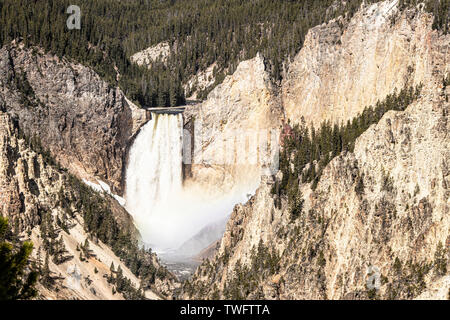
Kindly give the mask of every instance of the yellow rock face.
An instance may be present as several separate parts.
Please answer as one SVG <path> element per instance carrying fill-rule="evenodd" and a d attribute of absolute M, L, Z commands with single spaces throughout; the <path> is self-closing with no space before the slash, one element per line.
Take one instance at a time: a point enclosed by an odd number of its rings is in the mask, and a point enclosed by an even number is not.
<path fill-rule="evenodd" d="M 406 85 L 415 85 L 428 82 L 434 77 L 435 70 L 440 70 L 448 63 L 449 37 L 439 37 L 438 32 L 432 30 L 432 16 L 427 13 L 409 11 L 398 13 L 395 1 L 385 1 L 371 6 L 357 13 L 347 25 L 340 19 L 311 29 L 307 36 L 304 46 L 290 66 L 282 88 L 282 99 L 287 118 L 293 123 L 299 123 L 303 116 L 307 124 L 319 125 L 324 120 L 335 122 L 346 121 L 354 117 L 366 107 L 384 98 L 395 90 L 399 90 Z"/>

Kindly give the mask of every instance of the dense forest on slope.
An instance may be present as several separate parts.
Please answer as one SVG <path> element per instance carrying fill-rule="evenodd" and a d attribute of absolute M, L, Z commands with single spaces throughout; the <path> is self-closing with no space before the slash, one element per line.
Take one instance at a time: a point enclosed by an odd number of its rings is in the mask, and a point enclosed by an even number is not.
<path fill-rule="evenodd" d="M 198 72 L 216 63 L 215 76 L 216 84 L 222 81 L 225 75 L 233 72 L 240 61 L 253 58 L 259 50 L 267 59 L 270 71 L 275 80 L 280 80 L 284 62 L 300 50 L 308 30 L 314 26 L 328 21 L 340 15 L 353 16 L 363 0 L 338 1 L 334 0 L 283 0 L 279 1 L 265 0 L 131 0 L 127 1 L 107 0 L 80 0 L 76 2 L 81 9 L 81 30 L 68 30 L 66 23 L 69 16 L 65 11 L 72 3 L 68 0 L 31 1 L 27 0 L 0 0 L 0 45 L 4 45 L 15 39 L 21 38 L 28 45 L 39 45 L 61 57 L 66 56 L 91 67 L 112 85 L 119 85 L 128 97 L 146 107 L 179 105 L 185 103 L 185 95 L 182 85 Z M 131 64 L 129 57 L 134 53 L 163 41 L 169 41 L 172 51 L 167 62 L 160 61 L 152 64 L 151 70 Z M 426 9 L 436 15 L 434 27 L 448 33 L 448 14 L 450 0 L 428 0 Z M 401 8 L 416 4 L 417 0 L 401 0 Z M 210 87 L 199 96 L 204 98 Z M 367 4 L 378 0 L 366 0 Z"/>
<path fill-rule="evenodd" d="M 433 25 L 433 29 L 440 30 L 446 34 L 450 31 L 450 0 L 399 0 L 399 6 L 400 10 L 409 7 L 414 6 L 420 3 L 425 3 L 425 10 L 428 12 L 433 13 L 434 17 Z"/>
<path fill-rule="evenodd" d="M 81 8 L 81 30 L 68 30 L 65 23 L 69 16 L 65 11 L 72 3 L 68 0 L 31 1 L 27 0 L 0 0 L 0 7 L 0 45 L 4 45 L 15 39 L 22 39 L 26 45 L 38 45 L 61 57 L 68 57 L 91 67 L 112 85 L 120 85 L 128 97 L 146 107 L 177 105 L 186 102 L 182 86 L 191 76 L 217 62 L 216 79 L 221 82 L 225 74 L 232 73 L 240 61 L 253 57 L 260 50 L 270 63 L 270 68 L 275 79 L 280 79 L 283 61 L 298 52 L 301 47 L 308 29 L 346 12 L 351 14 L 356 11 L 362 0 L 347 1 L 345 5 L 332 5 L 334 0 L 273 1 L 269 0 L 246 1 L 242 0 L 202 0 L 180 1 L 140 0 L 121 1 L 111 0 L 80 0 L 76 2 Z M 167 63 L 154 63 L 151 70 L 131 64 L 129 58 L 133 54 L 150 46 L 166 40 L 172 44 L 176 43 L 176 52 L 172 52 Z"/>

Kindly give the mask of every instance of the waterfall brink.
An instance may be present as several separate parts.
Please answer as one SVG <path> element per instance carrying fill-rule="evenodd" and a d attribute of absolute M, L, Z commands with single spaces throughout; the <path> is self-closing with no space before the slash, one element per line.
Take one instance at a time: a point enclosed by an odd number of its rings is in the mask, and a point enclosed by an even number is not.
<path fill-rule="evenodd" d="M 241 185 L 236 185 L 233 190 L 223 193 L 208 193 L 212 187 L 207 189 L 194 184 L 183 188 L 182 173 L 183 119 L 181 114 L 152 114 L 152 120 L 145 125 L 137 137 L 130 151 L 128 165 L 126 173 L 126 184 L 125 193 L 127 210 L 132 214 L 136 225 L 142 236 L 144 243 L 148 245 L 155 251 L 166 256 L 192 256 L 221 237 L 225 229 L 226 222 L 234 207 L 238 203 L 247 201 L 247 194 L 254 193 L 259 183 L 259 177 L 247 180 Z"/>

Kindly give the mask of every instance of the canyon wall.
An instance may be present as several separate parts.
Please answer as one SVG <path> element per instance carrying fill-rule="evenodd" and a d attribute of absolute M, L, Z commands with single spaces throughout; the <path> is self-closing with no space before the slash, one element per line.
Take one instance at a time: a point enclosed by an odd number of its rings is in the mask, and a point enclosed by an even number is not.
<path fill-rule="evenodd" d="M 37 287 L 39 292 L 38 299 L 124 299 L 123 293 L 114 293 L 113 286 L 106 278 L 111 274 L 110 267 L 113 262 L 116 269 L 121 268 L 123 275 L 137 289 L 142 285 L 142 279 L 137 278 L 125 264 L 123 257 L 119 258 L 110 247 L 98 238 L 102 228 L 107 228 L 109 235 L 128 235 L 129 239 L 123 241 L 139 241 L 140 236 L 133 223 L 131 216 L 111 196 L 97 193 L 86 186 L 82 188 L 82 182 L 71 176 L 65 171 L 49 164 L 47 158 L 31 149 L 27 141 L 20 137 L 20 130 L 7 113 L 0 111 L 0 211 L 4 217 L 8 218 L 10 226 L 21 241 L 30 240 L 34 246 L 31 261 L 43 271 L 48 263 L 49 272 L 47 280 L 42 273 Z M 160 299 L 165 294 L 172 294 L 165 289 L 174 285 L 173 277 L 166 272 L 166 276 L 157 276 L 153 283 L 145 285 L 145 296 L 150 299 Z M 90 219 L 88 210 L 84 205 L 87 200 L 94 209 L 94 214 L 102 215 L 102 221 L 99 225 L 99 230 L 87 230 L 93 227 L 84 219 Z M 156 270 L 162 268 L 154 254 L 142 255 L 142 262 Z M 89 254 L 80 250 L 89 240 Z M 163 267 L 159 275 L 165 274 Z M 121 250 L 131 250 L 123 246 Z"/>
<path fill-rule="evenodd" d="M 207 100 L 200 104 L 189 106 L 185 113 L 186 123 L 195 122 L 201 123 L 201 131 L 194 133 L 202 136 L 202 141 L 195 146 L 193 153 L 192 180 L 211 185 L 231 186 L 236 183 L 236 178 L 242 173 L 252 173 L 243 177 L 247 179 L 256 172 L 243 165 L 242 170 L 234 163 L 228 166 L 218 165 L 212 159 L 227 152 L 222 144 L 240 132 L 263 129 L 282 131 L 285 120 L 291 124 L 304 123 L 318 126 L 324 121 L 343 123 L 355 117 L 367 107 L 408 86 L 415 86 L 435 80 L 448 70 L 449 49 L 448 39 L 432 29 L 433 16 L 420 7 L 398 11 L 398 0 L 390 0 L 363 7 L 349 20 L 340 17 L 325 24 L 312 28 L 308 33 L 303 47 L 287 68 L 287 72 L 280 86 L 273 85 L 263 59 L 259 53 L 254 59 L 242 62 L 233 75 L 228 77 L 210 93 Z"/>
<path fill-rule="evenodd" d="M 441 74 L 448 67 L 449 51 L 448 42 L 432 29 L 433 16 L 421 10 L 411 9 L 398 12 L 398 0 L 391 0 L 373 4 L 357 12 L 349 22 L 341 17 L 328 23 L 312 28 L 308 33 L 303 47 L 289 67 L 282 85 L 282 101 L 287 118 L 293 123 L 300 123 L 302 116 L 308 124 L 318 125 L 325 120 L 341 123 L 353 118 L 367 106 L 375 104 L 378 100 L 382 100 L 395 90 L 399 91 L 406 85 L 415 85 L 428 82 L 437 74 Z"/>
<path fill-rule="evenodd" d="M 303 49 L 289 67 L 289 72 L 281 90 L 282 105 L 290 123 L 311 122 L 316 125 L 324 120 L 345 121 L 354 117 L 367 106 L 406 86 L 424 84 L 420 98 L 403 111 L 389 111 L 378 124 L 372 126 L 357 139 L 354 152 L 343 152 L 326 166 L 315 189 L 309 184 L 300 185 L 303 207 L 299 217 L 293 218 L 286 197 L 271 193 L 274 183 L 282 179 L 281 172 L 275 177 L 265 177 L 255 195 L 246 204 L 235 207 L 216 255 L 202 264 L 190 282 L 184 285 L 182 296 L 186 298 L 213 299 L 375 299 L 448 298 L 450 283 L 449 265 L 450 251 L 449 152 L 450 148 L 449 103 L 450 88 L 443 80 L 450 70 L 449 54 L 450 36 L 431 29 L 432 17 L 418 8 L 396 13 L 396 1 L 386 1 L 363 8 L 344 26 L 339 20 L 311 29 Z"/>
<path fill-rule="evenodd" d="M 219 188 L 223 190 L 228 190 L 237 185 L 251 181 L 259 180 L 262 167 L 271 161 L 267 155 L 256 150 L 257 145 L 250 140 L 253 134 L 260 133 L 260 138 L 265 137 L 270 144 L 270 132 L 276 133 L 281 127 L 283 116 L 282 108 L 266 67 L 264 59 L 259 53 L 254 59 L 241 62 L 233 75 L 229 76 L 208 95 L 208 99 L 200 104 L 188 106 L 184 114 L 186 123 L 194 123 L 192 131 L 195 144 L 192 153 L 191 181 L 209 188 Z M 247 144 L 243 144 L 244 148 L 240 150 L 239 139 L 247 140 Z M 255 161 L 248 160 L 256 154 Z"/>
<path fill-rule="evenodd" d="M 450 37 L 432 29 L 432 16 L 419 7 L 398 12 L 397 1 L 386 1 L 364 7 L 349 21 L 341 18 L 311 29 L 300 52 L 289 65 L 280 88 L 273 84 L 262 55 L 240 63 L 236 71 L 212 91 L 205 102 L 185 107 L 185 123 L 196 143 L 191 153 L 193 162 L 185 172 L 185 187 L 220 196 L 241 187 L 238 191 L 252 192 L 258 185 L 262 174 L 266 173 L 255 195 L 246 203 L 235 206 L 216 254 L 199 268 L 191 281 L 186 283 L 181 294 L 183 298 L 283 299 L 446 298 L 450 287 L 449 265 L 450 226 L 449 215 L 449 91 L 442 79 L 449 74 Z M 128 100 L 119 89 L 111 87 L 88 67 L 13 43 L 0 50 L 0 190 L 2 213 L 11 219 L 15 228 L 39 247 L 43 244 L 39 226 L 45 216 L 71 224 L 70 231 L 59 231 L 66 250 L 81 267 L 81 273 L 94 281 L 94 291 L 87 283 L 79 290 L 72 290 L 63 283 L 70 275 L 70 261 L 59 265 L 50 261 L 50 268 L 58 281 L 59 293 L 40 291 L 53 298 L 115 298 L 105 278 L 111 262 L 120 267 L 137 288 L 139 281 L 111 250 L 99 240 L 91 245 L 96 256 L 86 263 L 79 258 L 78 245 L 89 237 L 83 218 L 74 206 L 81 200 L 63 167 L 80 178 L 95 182 L 98 178 L 108 183 L 114 193 L 122 194 L 127 153 L 135 135 L 147 120 L 146 113 Z M 269 134 L 285 128 L 287 122 L 319 125 L 324 119 L 339 123 L 353 118 L 365 108 L 397 90 L 422 83 L 422 96 L 404 111 L 388 113 L 357 140 L 354 152 L 344 152 L 327 165 L 314 191 L 309 184 L 300 185 L 304 202 L 301 215 L 293 220 L 286 197 L 271 194 L 272 186 L 283 177 L 267 170 L 273 158 L 237 144 L 256 132 Z M 110 196 L 103 194 L 116 221 L 137 240 L 139 236 L 128 213 Z M 157 279 L 147 294 L 149 298 L 158 298 L 157 290 L 169 296 L 176 286 L 171 275 Z M 62 168 L 48 162 L 47 155 L 31 150 L 31 141 L 50 151 Z M 154 266 L 160 267 L 154 255 L 149 258 Z"/>
<path fill-rule="evenodd" d="M 110 184 L 114 193 L 122 194 L 122 173 L 128 145 L 133 136 L 145 120 L 145 112 L 126 99 L 120 89 L 111 87 L 89 68 L 44 53 L 39 49 L 26 49 L 19 44 L 13 43 L 0 49 L 0 99 L 6 106 L 6 111 L 17 119 L 21 128 L 27 136 L 38 136 L 43 146 L 49 149 L 61 165 L 80 177 L 96 182 L 95 176 Z"/>
<path fill-rule="evenodd" d="M 210 261 L 204 262 L 190 283 L 185 286 L 185 297 L 196 298 L 307 299 L 331 299 L 402 298 L 427 297 L 446 299 L 450 288 L 449 259 L 450 228 L 449 175 L 450 126 L 448 121 L 450 88 L 437 87 L 427 89 L 420 99 L 403 112 L 388 112 L 378 124 L 373 126 L 357 140 L 354 153 L 344 153 L 332 161 L 325 169 L 316 190 L 312 191 L 308 183 L 301 188 L 305 202 L 299 218 L 293 220 L 285 198 L 279 199 L 271 193 L 273 182 L 271 178 L 266 179 L 248 204 L 235 206 L 217 255 Z M 371 276 L 378 284 L 377 290 L 371 291 L 370 282 Z M 279 207 L 274 204 L 281 201 L 283 205 Z"/>

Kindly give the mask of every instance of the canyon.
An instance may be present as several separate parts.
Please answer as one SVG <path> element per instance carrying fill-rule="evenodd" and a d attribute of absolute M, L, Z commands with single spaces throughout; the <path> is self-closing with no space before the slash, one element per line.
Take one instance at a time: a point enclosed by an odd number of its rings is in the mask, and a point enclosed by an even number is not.
<path fill-rule="evenodd" d="M 402 112 L 389 111 L 377 125 L 373 125 L 356 142 L 354 151 L 341 154 L 327 165 L 315 190 L 309 183 L 299 186 L 304 200 L 301 216 L 292 222 L 288 199 L 272 194 L 273 185 L 282 180 L 282 176 L 265 177 L 255 195 L 245 204 L 237 205 L 234 209 L 216 255 L 203 263 L 183 288 L 183 298 L 214 299 L 363 299 L 376 298 L 391 299 L 432 298 L 447 299 L 449 289 L 449 274 L 437 272 L 437 257 L 442 247 L 448 263 L 449 243 L 448 163 L 450 142 L 448 135 L 449 88 L 443 80 L 448 75 L 450 37 L 431 30 L 432 17 L 419 8 L 396 12 L 396 1 L 384 1 L 362 9 L 346 24 L 339 19 L 312 29 L 308 34 L 303 48 L 289 67 L 281 89 L 281 100 L 286 122 L 318 125 L 325 121 L 344 123 L 391 93 L 407 85 L 424 84 L 421 97 Z M 376 290 L 367 280 L 378 279 Z M 363 191 L 356 187 L 363 184 Z"/>
<path fill-rule="evenodd" d="M 41 224 L 49 219 L 61 238 L 69 260 L 62 263 L 50 261 L 49 267 L 56 280 L 53 289 L 39 283 L 40 299 L 123 299 L 128 293 L 117 293 L 108 279 L 111 264 L 121 269 L 124 277 L 148 299 L 448 299 L 450 291 L 450 167 L 449 108 L 450 36 L 432 28 L 433 16 L 420 5 L 401 10 L 397 0 L 388 0 L 362 6 L 351 19 L 341 17 L 310 29 L 299 53 L 285 65 L 283 80 L 278 83 L 271 78 L 267 61 L 261 53 L 239 64 L 234 72 L 213 89 L 204 101 L 187 105 L 182 112 L 162 112 L 142 109 L 89 68 L 75 62 L 46 53 L 38 47 L 27 48 L 18 40 L 0 49 L 0 183 L 1 209 L 24 238 L 34 242 L 33 260 L 44 262 L 37 254 L 45 248 Z M 325 121 L 342 125 L 356 117 L 366 108 L 405 88 L 420 86 L 420 97 L 401 111 L 389 111 L 357 139 L 353 150 L 345 150 L 326 165 L 316 185 L 299 181 L 299 196 L 302 200 L 301 212 L 294 220 L 288 197 L 272 192 L 283 179 L 283 173 L 278 170 L 279 150 L 295 125 L 319 127 Z M 114 228 L 98 223 L 101 234 L 90 228 L 90 211 L 79 204 L 86 200 L 83 191 L 101 202 L 103 216 Z M 132 61 L 147 66 L 157 59 L 166 59 L 171 50 L 166 42 L 134 55 Z M 178 261 L 201 264 L 185 282 L 178 281 L 183 273 L 169 263 Z M 118 248 L 108 229 L 128 237 L 130 245 Z M 73 278 L 74 264 L 84 280 L 79 287 L 66 282 Z M 86 260 L 82 258 L 80 247 L 88 238 L 90 245 Z M 214 82 L 209 68 L 207 79 L 200 70 L 197 77 L 209 85 Z M 129 254 L 140 257 L 130 265 Z M 148 274 L 135 264 L 141 264 L 152 272 Z"/>

